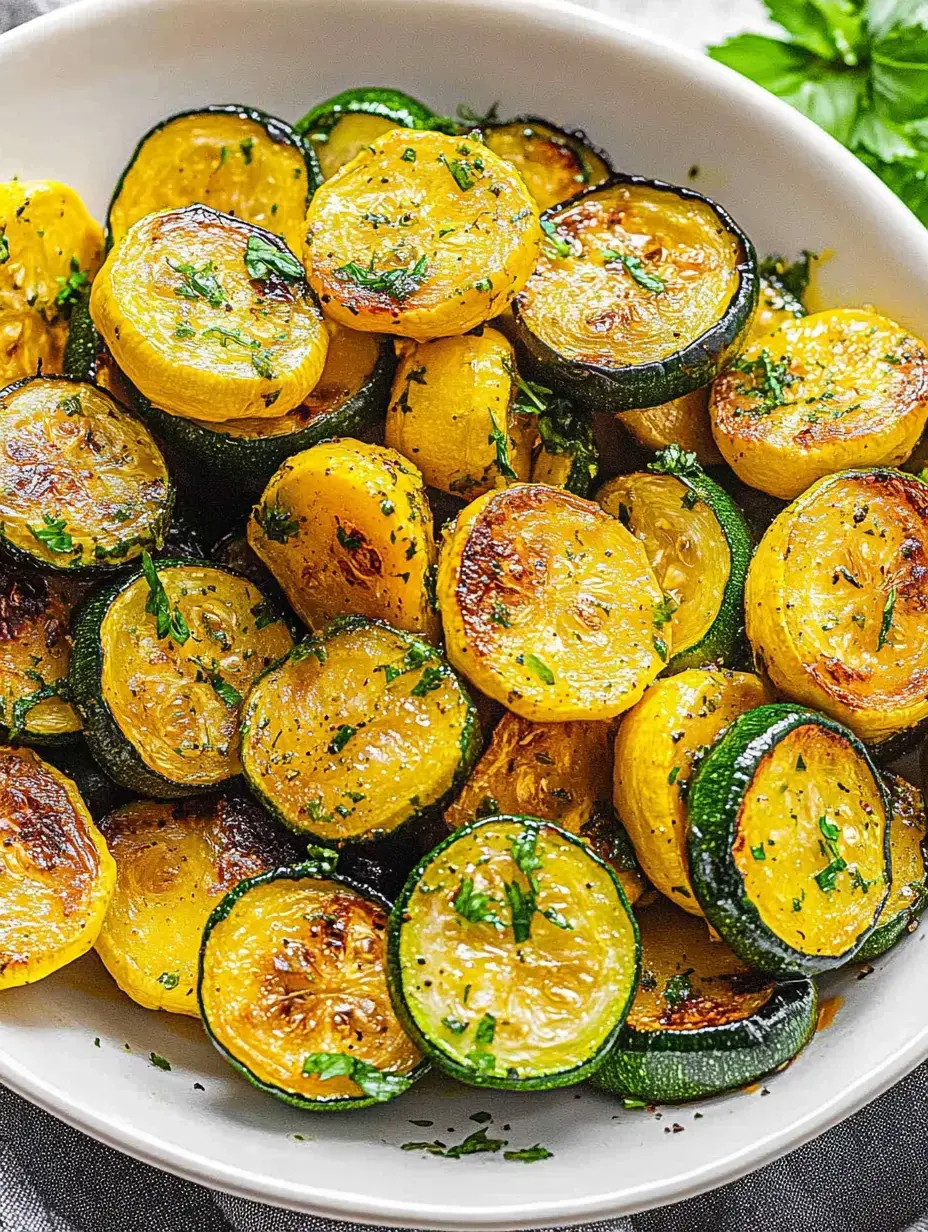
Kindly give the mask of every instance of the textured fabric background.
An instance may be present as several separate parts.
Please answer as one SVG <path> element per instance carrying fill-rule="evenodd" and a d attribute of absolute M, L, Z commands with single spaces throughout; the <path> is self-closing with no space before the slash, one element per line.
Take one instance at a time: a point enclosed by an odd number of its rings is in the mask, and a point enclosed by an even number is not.
<path fill-rule="evenodd" d="M 856 1116 L 817 1140 L 749 1177 L 697 1199 L 637 1216 L 584 1227 L 581 1232 L 794 1232 L 928 1232 L 928 1064 Z M 375 1232 L 379 1230 L 306 1217 L 220 1194 L 164 1174 L 103 1147 L 0 1087 L 0 1232 Z M 758 0 L 586 0 L 592 6 L 696 47 L 748 27 L 763 30 L 765 25 Z M 63 0 L 0 0 L 0 33 L 57 5 Z"/>

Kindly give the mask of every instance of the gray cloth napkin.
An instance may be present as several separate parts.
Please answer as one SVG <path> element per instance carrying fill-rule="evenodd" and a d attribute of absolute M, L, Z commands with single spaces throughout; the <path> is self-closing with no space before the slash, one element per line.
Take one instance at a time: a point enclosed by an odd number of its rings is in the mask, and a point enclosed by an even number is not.
<path fill-rule="evenodd" d="M 579 1232 L 748 1232 L 928 1232 L 928 1065 L 924 1065 L 873 1104 L 814 1142 L 742 1180 L 692 1200 L 631 1217 L 583 1227 Z M 306 1216 L 221 1194 L 159 1172 L 97 1143 L 0 1087 L 0 1232 L 388 1232 Z M 591 6 L 698 47 L 748 26 L 765 27 L 756 0 L 585 0 Z M 68 0 L 0 0 L 0 33 L 64 2 Z"/>

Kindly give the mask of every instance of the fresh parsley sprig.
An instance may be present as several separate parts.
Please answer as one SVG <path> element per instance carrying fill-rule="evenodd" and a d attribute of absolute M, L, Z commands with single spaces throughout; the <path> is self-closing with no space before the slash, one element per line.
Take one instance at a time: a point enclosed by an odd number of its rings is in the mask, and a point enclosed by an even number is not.
<path fill-rule="evenodd" d="M 152 559 L 146 551 L 142 553 L 142 570 L 150 591 L 145 607 L 146 612 L 155 617 L 157 635 L 159 639 L 170 637 L 179 645 L 185 644 L 190 636 L 190 629 L 179 608 L 171 605 L 169 598 Z"/>

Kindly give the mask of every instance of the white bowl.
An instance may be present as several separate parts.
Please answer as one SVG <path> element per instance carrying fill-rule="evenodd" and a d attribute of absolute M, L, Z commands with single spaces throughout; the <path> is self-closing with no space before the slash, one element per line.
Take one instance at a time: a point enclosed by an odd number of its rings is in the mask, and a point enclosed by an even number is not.
<path fill-rule="evenodd" d="M 448 111 L 463 101 L 480 108 L 499 98 L 503 113 L 537 112 L 565 125 L 581 125 L 626 169 L 679 182 L 693 182 L 728 207 L 763 251 L 833 250 L 820 282 L 824 302 L 877 305 L 922 335 L 928 334 L 928 231 L 850 155 L 785 105 L 707 59 L 665 46 L 586 10 L 550 0 L 390 0 L 89 0 L 0 37 L 0 176 L 51 177 L 72 183 L 101 217 L 111 189 L 138 136 L 154 121 L 188 106 L 227 101 L 253 103 L 290 120 L 327 95 L 354 84 L 397 85 Z M 527 1095 L 481 1093 L 432 1077 L 393 1105 L 344 1116 L 304 1115 L 250 1089 L 213 1052 L 196 1022 L 141 1010 L 118 993 L 93 955 L 39 984 L 0 996 L 0 1078 L 13 1089 L 102 1141 L 180 1175 L 238 1194 L 323 1215 L 432 1229 L 505 1229 L 593 1220 L 675 1201 L 735 1178 L 804 1142 L 872 1099 L 928 1055 L 928 975 L 922 931 L 905 940 L 864 982 L 852 968 L 827 989 L 845 999 L 833 1025 L 764 1090 L 663 1112 L 662 1120 L 584 1089 Z M 514 1148 L 542 1142 L 554 1157 L 530 1167 L 487 1154 L 453 1161 L 398 1150 L 410 1138 L 458 1140 L 476 1127 L 469 1114 L 486 1109 Z M 170 1060 L 171 1073 L 150 1064 L 151 1050 Z"/>

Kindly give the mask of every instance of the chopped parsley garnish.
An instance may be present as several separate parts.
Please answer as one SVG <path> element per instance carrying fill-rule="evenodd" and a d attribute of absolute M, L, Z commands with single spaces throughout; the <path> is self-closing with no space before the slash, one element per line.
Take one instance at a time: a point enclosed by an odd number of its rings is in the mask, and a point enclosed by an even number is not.
<path fill-rule="evenodd" d="M 671 474 L 679 477 L 698 478 L 704 473 L 698 462 L 695 452 L 684 450 L 679 444 L 673 443 L 657 453 L 654 458 L 648 465 L 647 469 L 655 473 L 662 473 Z"/>
<path fill-rule="evenodd" d="M 894 613 L 897 596 L 897 588 L 894 584 L 888 592 L 883 609 L 877 645 L 878 651 L 886 644 L 893 623 Z"/>
<path fill-rule="evenodd" d="M 180 982 L 180 978 L 177 972 L 169 972 L 165 971 L 160 974 L 157 982 L 167 990 L 175 989 Z"/>
<path fill-rule="evenodd" d="M 655 604 L 652 617 L 654 626 L 661 629 L 665 624 L 669 623 L 675 613 L 679 608 L 679 604 L 672 596 L 665 594 L 660 602 Z"/>
<path fill-rule="evenodd" d="M 493 1153 L 497 1152 L 507 1145 L 507 1140 L 492 1139 L 487 1136 L 487 1129 L 483 1127 L 470 1135 L 457 1145 L 448 1147 L 439 1141 L 430 1143 L 422 1142 L 409 1142 L 402 1145 L 402 1150 L 423 1150 L 433 1155 L 455 1159 L 468 1155 L 486 1152 Z M 477 1054 L 487 1056 L 490 1054 Z"/>
<path fill-rule="evenodd" d="M 552 1158 L 554 1153 L 539 1144 L 535 1144 L 534 1146 L 517 1150 L 511 1150 L 503 1152 L 503 1158 L 508 1161 L 515 1161 L 528 1163 L 540 1161 Z"/>
<path fill-rule="evenodd" d="M 240 151 L 246 164 L 251 164 L 253 157 L 253 150 L 255 143 L 255 138 L 248 137 L 242 140 L 239 144 Z"/>
<path fill-rule="evenodd" d="M 763 844 L 758 845 L 760 846 L 751 847 L 751 853 L 754 859 L 761 861 L 765 860 L 765 850 Z"/>
<path fill-rule="evenodd" d="M 255 339 L 250 339 L 237 330 L 227 330 L 221 327 L 211 327 L 203 331 L 202 335 L 204 339 L 217 339 L 223 348 L 227 348 L 230 342 L 251 351 L 250 361 L 257 374 L 265 379 L 272 380 L 275 374 L 271 365 L 271 352 Z"/>
<path fill-rule="evenodd" d="M 243 700 L 242 694 L 221 675 L 216 664 L 208 665 L 201 657 L 193 656 L 192 660 L 203 672 L 208 682 L 227 709 L 234 709 L 240 706 Z"/>
<path fill-rule="evenodd" d="M 214 269 L 212 260 L 207 261 L 198 269 L 190 263 L 177 263 L 168 258 L 168 265 L 175 272 L 181 275 L 183 281 L 175 289 L 175 296 L 192 300 L 204 298 L 211 308 L 220 308 L 227 302 L 226 297 Z"/>
<path fill-rule="evenodd" d="M 666 983 L 663 995 L 664 1000 L 671 1006 L 675 1007 L 683 1004 L 693 998 L 693 994 L 690 977 L 694 973 L 694 969 L 688 969 L 669 978 Z"/>
<path fill-rule="evenodd" d="M 556 224 L 552 220 L 541 218 L 540 223 L 546 237 L 546 255 L 551 259 L 563 259 L 571 257 L 573 252 L 571 243 L 563 239 L 558 233 Z"/>
<path fill-rule="evenodd" d="M 676 764 L 669 773 L 667 780 L 668 784 L 672 786 L 676 781 L 680 772 L 681 767 Z"/>
<path fill-rule="evenodd" d="M 468 191 L 476 182 L 473 173 L 476 163 L 461 159 L 448 160 L 444 154 L 439 154 L 439 160 L 447 169 L 461 191 Z"/>
<path fill-rule="evenodd" d="M 57 554 L 64 554 L 71 553 L 74 549 L 72 536 L 66 529 L 67 523 L 64 518 L 55 518 L 46 513 L 42 515 L 44 525 L 37 527 L 27 524 L 30 533 L 51 552 Z"/>
<path fill-rule="evenodd" d="M 553 672 L 538 656 L 533 653 L 527 653 L 524 657 L 525 666 L 547 686 L 553 686 L 555 683 L 555 677 Z"/>
<path fill-rule="evenodd" d="M 190 636 L 190 630 L 182 613 L 176 606 L 172 606 L 156 568 L 148 552 L 142 552 L 142 570 L 150 591 L 144 610 L 155 617 L 157 638 L 162 639 L 170 636 L 178 645 L 184 645 Z"/>
<path fill-rule="evenodd" d="M 82 403 L 79 395 L 75 394 L 63 398 L 57 405 L 57 409 L 61 410 L 69 417 L 82 413 Z"/>
<path fill-rule="evenodd" d="M 340 545 L 348 551 L 354 552 L 364 545 L 364 540 L 363 535 L 346 531 L 343 526 L 339 524 L 336 529 L 336 537 Z"/>
<path fill-rule="evenodd" d="M 493 1043 L 495 1037 L 496 1025 L 496 1017 L 490 1013 L 485 1013 L 477 1025 L 474 1039 L 476 1046 L 485 1046 Z"/>
<path fill-rule="evenodd" d="M 467 1029 L 468 1024 L 461 1020 L 450 1016 L 441 1019 L 441 1023 L 449 1031 L 453 1034 L 458 1035 L 463 1034 Z"/>
<path fill-rule="evenodd" d="M 345 724 L 340 726 L 333 737 L 328 746 L 328 751 L 333 754 L 337 754 L 341 752 L 356 733 L 358 727 Z"/>
<path fill-rule="evenodd" d="M 838 826 L 831 822 L 823 815 L 818 822 L 818 826 L 823 838 L 825 850 L 830 857 L 830 863 L 815 875 L 814 879 L 821 890 L 826 893 L 832 892 L 835 888 L 837 875 L 848 867 L 846 861 L 841 855 L 837 844 L 841 833 Z"/>
<path fill-rule="evenodd" d="M 491 432 L 488 438 L 488 443 L 495 444 L 497 470 L 505 479 L 517 480 L 518 476 L 511 466 L 509 459 L 507 434 L 498 425 L 492 410 L 488 411 L 491 423 Z"/>
<path fill-rule="evenodd" d="M 515 412 L 532 414 L 538 412 L 545 412 L 548 408 L 548 398 L 554 393 L 550 388 L 534 382 L 526 380 L 513 373 L 515 382 L 518 392 L 513 408 Z"/>
<path fill-rule="evenodd" d="M 496 100 L 482 115 L 466 104 L 458 104 L 456 110 L 457 118 L 466 124 L 481 128 L 499 122 L 499 111 L 500 101 Z"/>
<path fill-rule="evenodd" d="M 281 250 L 257 235 L 251 235 L 247 242 L 244 259 L 246 268 L 250 278 L 263 281 L 268 279 L 273 273 L 286 282 L 302 281 L 305 277 L 305 270 L 301 263 L 287 250 Z"/>
<path fill-rule="evenodd" d="M 149 1055 L 150 1063 L 155 1067 L 164 1071 L 171 1071 L 172 1067 L 169 1061 L 152 1050 Z"/>
<path fill-rule="evenodd" d="M 281 614 L 269 600 L 265 599 L 260 601 L 250 609 L 255 619 L 255 630 L 259 631 L 282 620 Z M 210 634 L 216 640 L 215 634 Z"/>
<path fill-rule="evenodd" d="M 76 257 L 72 257 L 70 263 L 70 271 L 67 278 L 57 277 L 59 288 L 54 301 L 58 307 L 69 308 L 78 300 L 80 290 L 89 282 L 89 276 L 87 272 L 80 269 L 80 265 Z"/>
<path fill-rule="evenodd" d="M 32 709 L 43 701 L 56 697 L 65 700 L 69 699 L 68 679 L 64 677 L 47 683 L 38 672 L 33 670 L 26 670 L 25 675 L 40 686 L 33 692 L 14 700 L 11 710 L 9 729 L 9 738 L 14 741 L 25 731 L 27 718 Z M 0 716 L 2 716 L 2 703 L 0 703 Z"/>
<path fill-rule="evenodd" d="M 527 891 L 516 881 L 505 883 L 505 892 L 510 911 L 511 925 L 516 943 L 521 944 L 530 939 L 533 915 L 539 910 L 537 903 L 539 883 L 536 875 L 544 864 L 537 851 L 538 831 L 536 826 L 526 825 L 520 833 L 511 839 L 511 852 L 513 860 L 528 882 Z M 554 907 L 539 911 L 548 921 L 563 930 L 572 930 L 572 925 Z"/>
<path fill-rule="evenodd" d="M 415 149 L 408 147 L 406 147 L 401 157 L 403 161 L 410 162 L 415 162 L 417 157 Z"/>
<path fill-rule="evenodd" d="M 316 1076 L 323 1080 L 339 1077 L 348 1077 L 371 1099 L 382 1102 L 402 1093 L 411 1086 L 411 1079 L 404 1075 L 383 1071 L 359 1058 L 344 1053 L 312 1053 L 304 1058 L 302 1073 L 306 1076 Z"/>
<path fill-rule="evenodd" d="M 397 301 L 403 301 L 418 291 L 424 280 L 427 269 L 427 259 L 423 254 L 411 268 L 399 267 L 374 273 L 374 256 L 366 268 L 355 262 L 349 262 L 335 270 L 335 275 L 345 281 L 350 281 L 364 289 L 382 293 Z"/>
<path fill-rule="evenodd" d="M 516 944 L 522 944 L 530 939 L 532 920 L 537 908 L 535 891 L 531 887 L 527 892 L 517 881 L 505 883 L 505 892 L 510 911 L 511 925 Z"/>
<path fill-rule="evenodd" d="M 509 608 L 502 601 L 496 600 L 493 604 L 490 615 L 490 622 L 506 628 L 511 628 L 511 623 L 510 618 L 511 614 Z"/>
<path fill-rule="evenodd" d="M 428 693 L 440 687 L 444 677 L 443 669 L 439 666 L 431 665 L 426 667 L 419 679 L 410 691 L 410 697 L 422 698 Z"/>
<path fill-rule="evenodd" d="M 741 385 L 740 393 L 760 399 L 760 405 L 750 408 L 752 414 L 767 414 L 786 403 L 786 389 L 797 381 L 798 377 L 791 372 L 789 358 L 785 356 L 778 361 L 774 361 L 766 346 L 754 360 L 739 360 L 732 364 L 732 369 L 751 377 L 751 385 Z"/>
<path fill-rule="evenodd" d="M 275 542 L 286 543 L 290 538 L 299 533 L 299 525 L 277 501 L 274 505 L 263 504 L 257 508 L 254 515 L 256 520 L 267 538 Z"/>
<path fill-rule="evenodd" d="M 431 649 L 419 643 L 414 643 L 405 653 L 399 664 L 386 664 L 378 665 L 374 670 L 384 672 L 386 686 L 394 682 L 399 676 L 422 667 L 433 654 Z"/>
<path fill-rule="evenodd" d="M 471 923 L 488 923 L 498 929 L 503 929 L 503 924 L 494 908 L 499 906 L 498 900 L 485 893 L 475 891 L 473 877 L 462 878 L 453 902 L 453 910 L 461 917 Z"/>
<path fill-rule="evenodd" d="M 393 502 L 388 499 L 381 500 L 380 508 L 381 512 L 384 516 L 391 516 L 395 511 L 395 506 Z"/>
<path fill-rule="evenodd" d="M 196 337 L 196 330 L 181 320 L 176 324 L 174 334 L 175 338 L 180 339 L 188 339 Z"/>
<path fill-rule="evenodd" d="M 658 275 L 650 274 L 646 271 L 640 258 L 633 255 L 626 255 L 607 248 L 600 253 L 606 262 L 619 261 L 625 269 L 637 284 L 655 294 L 662 294 L 666 289 L 666 282 Z"/>
<path fill-rule="evenodd" d="M 4 231 L 0 233 L 0 264 L 4 264 L 8 262 L 10 258 L 10 254 L 9 243 Z"/>
<path fill-rule="evenodd" d="M 662 661 L 666 662 L 668 657 L 668 649 L 666 641 L 660 637 L 654 634 L 652 641 L 654 649 L 658 656 Z"/>

